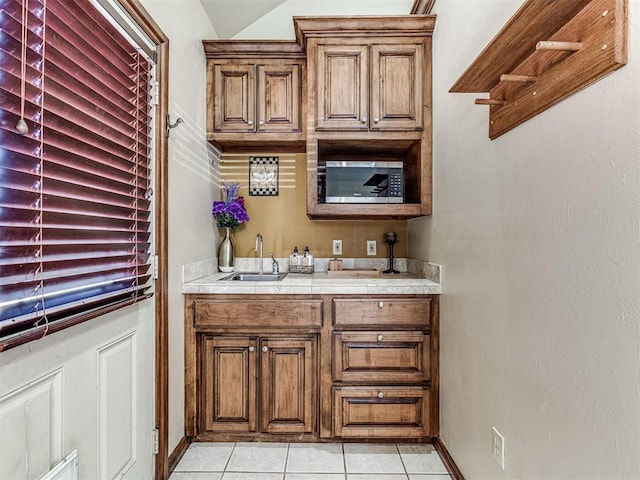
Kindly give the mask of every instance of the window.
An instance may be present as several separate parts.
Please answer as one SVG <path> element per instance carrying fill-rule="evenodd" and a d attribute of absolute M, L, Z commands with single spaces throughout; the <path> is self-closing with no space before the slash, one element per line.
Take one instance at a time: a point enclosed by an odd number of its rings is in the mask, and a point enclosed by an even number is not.
<path fill-rule="evenodd" d="M 151 194 L 151 75 L 153 64 L 149 55 L 103 15 L 101 8 L 86 0 L 0 0 L 0 350 L 147 297 L 151 286 L 150 252 L 152 211 Z"/>

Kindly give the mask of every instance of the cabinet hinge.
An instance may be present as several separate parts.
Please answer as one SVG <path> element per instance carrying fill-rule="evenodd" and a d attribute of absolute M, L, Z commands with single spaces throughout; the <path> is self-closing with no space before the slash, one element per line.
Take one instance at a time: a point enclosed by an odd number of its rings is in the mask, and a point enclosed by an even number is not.
<path fill-rule="evenodd" d="M 157 428 L 152 429 L 152 444 L 153 442 L 152 449 L 152 453 L 156 456 L 159 452 L 159 432 Z"/>

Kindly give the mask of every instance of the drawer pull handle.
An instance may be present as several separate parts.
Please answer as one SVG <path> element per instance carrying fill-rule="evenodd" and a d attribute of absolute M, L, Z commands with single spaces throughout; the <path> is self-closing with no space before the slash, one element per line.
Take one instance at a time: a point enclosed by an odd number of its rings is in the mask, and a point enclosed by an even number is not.
<path fill-rule="evenodd" d="M 248 352 L 253 352 L 255 351 L 255 347 L 254 346 L 250 346 L 248 350 L 250 351 Z"/>
<path fill-rule="evenodd" d="M 385 302 L 382 301 L 378 302 L 378 306 L 379 308 L 383 308 L 384 307 L 384 303 Z"/>
<path fill-rule="evenodd" d="M 266 352 L 264 353 L 268 352 L 268 348 L 267 346 L 263 346 L 262 348 L 262 352 Z"/>
<path fill-rule="evenodd" d="M 381 399 L 384 398 L 384 392 L 378 392 L 377 397 Z"/>
<path fill-rule="evenodd" d="M 381 334 L 380 333 L 377 337 L 378 342 L 379 341 L 382 341 L 384 338 L 385 337 Z"/>

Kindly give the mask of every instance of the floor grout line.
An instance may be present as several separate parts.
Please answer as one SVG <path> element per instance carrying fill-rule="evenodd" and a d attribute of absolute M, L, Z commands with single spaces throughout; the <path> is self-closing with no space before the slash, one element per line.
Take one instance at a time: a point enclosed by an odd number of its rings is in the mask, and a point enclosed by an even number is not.
<path fill-rule="evenodd" d="M 263 472 L 274 475 L 270 478 L 277 478 L 280 480 L 287 480 L 287 474 L 300 476 L 304 474 L 318 476 L 331 476 L 340 478 L 344 480 L 357 480 L 361 477 L 371 476 L 377 474 L 374 472 L 369 473 L 363 472 L 348 472 L 346 447 L 349 443 L 341 442 L 339 451 L 342 456 L 342 460 L 343 472 L 287 472 L 290 465 L 292 450 L 292 442 L 288 442 L 282 446 L 286 446 L 285 460 L 283 468 L 283 471 Z M 196 470 L 176 471 L 177 475 L 176 478 L 182 474 L 186 475 L 195 474 L 195 476 L 202 474 L 220 474 L 222 480 L 226 474 L 236 475 L 240 475 L 243 480 L 252 480 L 251 476 L 259 472 L 247 470 L 229 472 L 228 469 L 234 454 L 238 453 L 238 442 L 233 442 L 230 452 L 225 462 L 222 472 L 211 470 Z M 401 444 L 394 443 L 386 445 L 392 445 L 401 462 L 403 472 L 394 473 L 390 472 L 386 474 L 399 480 L 409 480 L 411 475 L 414 475 L 409 473 L 407 465 L 401 451 Z M 426 475 L 450 480 L 453 478 L 447 473 L 416 472 L 415 475 Z M 434 451 L 438 459 L 444 464 L 442 459 L 437 451 Z"/>

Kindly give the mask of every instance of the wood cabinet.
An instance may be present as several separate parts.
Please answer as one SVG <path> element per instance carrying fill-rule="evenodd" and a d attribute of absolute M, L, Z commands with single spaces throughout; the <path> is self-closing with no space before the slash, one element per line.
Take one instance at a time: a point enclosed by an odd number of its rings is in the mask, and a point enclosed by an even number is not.
<path fill-rule="evenodd" d="M 299 132 L 301 128 L 300 103 L 301 65 L 293 63 L 259 65 L 247 64 L 213 64 L 213 96 L 210 109 L 213 114 L 212 132 L 262 133 L 273 132 L 287 133 Z"/>
<path fill-rule="evenodd" d="M 410 439 L 426 442 L 439 435 L 438 372 L 438 295 L 221 295 L 189 294 L 185 301 L 185 412 L 187 437 L 204 441 L 271 440 L 275 438 L 282 441 L 349 439 Z"/>
<path fill-rule="evenodd" d="M 333 303 L 334 320 L 333 343 L 333 382 L 334 436 L 345 438 L 421 438 L 435 436 L 437 432 L 437 360 L 432 360 L 432 353 L 437 352 L 437 339 L 433 327 L 438 325 L 432 311 L 434 299 L 430 297 L 416 298 L 386 298 L 366 297 L 362 298 L 334 298 Z"/>
<path fill-rule="evenodd" d="M 304 151 L 302 94 L 304 65 L 304 54 L 298 45 L 292 42 L 255 42 L 222 40 L 218 41 L 203 41 L 207 58 L 207 139 L 223 151 L 240 151 L 257 147 L 262 152 L 271 150 L 286 151 Z"/>
<path fill-rule="evenodd" d="M 313 219 L 406 219 L 430 214 L 432 201 L 431 172 L 432 119 L 431 112 L 432 87 L 431 76 L 431 38 L 436 16 L 426 15 L 385 17 L 294 17 L 297 42 L 304 46 L 307 56 L 307 134 L 306 138 L 307 166 L 307 214 Z M 372 204 L 327 203 L 322 194 L 325 163 L 332 160 L 347 161 L 401 161 L 404 166 L 405 195 L 402 203 Z"/>
<path fill-rule="evenodd" d="M 202 440 L 256 438 L 268 437 L 275 434 L 292 438 L 302 435 L 318 436 L 319 374 L 319 339 L 323 321 L 323 299 L 314 296 L 246 295 L 189 295 L 186 299 L 185 332 L 185 367 L 187 435 Z"/>
<path fill-rule="evenodd" d="M 392 43 L 360 44 L 319 44 L 317 48 L 317 64 L 316 81 L 317 130 L 423 130 L 423 83 L 424 45 L 420 42 L 400 40 Z"/>
<path fill-rule="evenodd" d="M 270 433 L 313 433 L 315 429 L 317 391 L 316 368 L 316 340 L 314 336 L 290 336 L 282 337 L 230 336 L 203 335 L 201 352 L 202 366 L 200 399 L 201 411 L 201 432 L 238 433 L 263 432 Z"/>
<path fill-rule="evenodd" d="M 201 424 L 199 430 L 213 432 L 257 432 L 257 384 L 256 339 L 249 337 L 230 337 L 205 335 L 201 339 L 202 370 L 200 395 L 201 415 Z"/>

